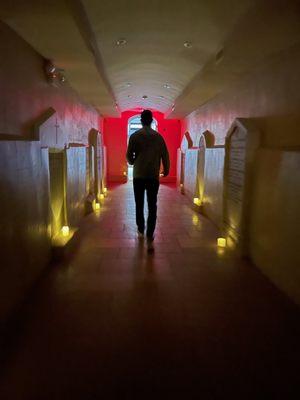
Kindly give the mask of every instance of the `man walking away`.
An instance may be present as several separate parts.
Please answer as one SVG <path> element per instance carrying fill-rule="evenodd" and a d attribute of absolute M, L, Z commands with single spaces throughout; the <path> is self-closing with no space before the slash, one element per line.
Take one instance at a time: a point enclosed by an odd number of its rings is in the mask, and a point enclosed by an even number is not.
<path fill-rule="evenodd" d="M 144 211 L 144 200 L 145 190 L 147 195 L 148 208 L 147 231 L 146 229 L 148 251 L 154 251 L 153 243 L 157 214 L 157 197 L 159 186 L 159 180 L 161 161 L 163 165 L 163 176 L 167 176 L 169 173 L 170 162 L 167 147 L 163 138 L 160 134 L 151 128 L 151 124 L 153 120 L 152 112 L 149 110 L 144 110 L 141 114 L 141 121 L 143 128 L 137 131 L 130 136 L 126 157 L 129 164 L 133 165 L 133 183 L 136 208 L 136 220 L 138 231 L 138 235 L 141 239 L 144 235 L 145 226 Z"/>

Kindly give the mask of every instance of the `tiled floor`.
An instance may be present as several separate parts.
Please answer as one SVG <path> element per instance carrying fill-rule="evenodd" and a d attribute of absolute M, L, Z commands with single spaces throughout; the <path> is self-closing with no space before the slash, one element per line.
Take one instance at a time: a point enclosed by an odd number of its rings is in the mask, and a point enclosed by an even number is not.
<path fill-rule="evenodd" d="M 148 256 L 143 243 L 136 240 L 133 199 L 130 185 L 120 185 L 111 190 L 99 214 L 87 217 L 81 230 L 81 244 L 77 252 L 69 263 L 53 266 L 51 271 L 42 281 L 24 309 L 23 321 L 18 336 L 9 344 L 12 348 L 3 372 L 0 393 L 0 399 L 44 400 L 65 399 L 213 399 L 299 399 L 300 326 L 298 310 L 253 267 L 231 254 L 218 252 L 216 245 L 217 232 L 211 223 L 191 210 L 185 197 L 169 186 L 162 186 L 160 192 L 159 215 L 154 254 Z"/>

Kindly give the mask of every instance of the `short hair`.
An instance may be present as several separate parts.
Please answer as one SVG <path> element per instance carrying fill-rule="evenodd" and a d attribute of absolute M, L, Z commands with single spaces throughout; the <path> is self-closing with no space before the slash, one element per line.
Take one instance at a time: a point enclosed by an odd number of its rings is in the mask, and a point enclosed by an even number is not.
<path fill-rule="evenodd" d="M 153 120 L 153 115 L 151 111 L 149 110 L 143 110 L 143 112 L 141 114 L 141 121 L 142 125 L 150 126 Z"/>

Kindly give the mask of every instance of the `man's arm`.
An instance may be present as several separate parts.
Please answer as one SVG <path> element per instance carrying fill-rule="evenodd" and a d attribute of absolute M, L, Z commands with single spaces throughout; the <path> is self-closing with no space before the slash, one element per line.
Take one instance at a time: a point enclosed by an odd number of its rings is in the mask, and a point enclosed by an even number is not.
<path fill-rule="evenodd" d="M 162 154 L 163 174 L 165 176 L 167 176 L 169 173 L 170 166 L 169 153 L 165 142 L 163 138 L 162 139 L 163 143 Z"/>
<path fill-rule="evenodd" d="M 135 160 L 134 153 L 134 147 L 133 138 L 134 137 L 130 136 L 127 150 L 126 155 L 127 160 L 130 165 L 133 165 L 134 163 L 134 158 Z"/>

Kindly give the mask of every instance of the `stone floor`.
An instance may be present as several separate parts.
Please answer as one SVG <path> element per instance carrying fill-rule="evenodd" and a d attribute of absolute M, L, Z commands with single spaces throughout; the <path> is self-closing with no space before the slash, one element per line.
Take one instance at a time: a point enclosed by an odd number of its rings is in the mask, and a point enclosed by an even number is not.
<path fill-rule="evenodd" d="M 217 231 L 209 221 L 192 211 L 185 197 L 179 194 L 173 186 L 160 186 L 159 214 L 154 254 L 147 254 L 144 243 L 136 239 L 133 198 L 130 184 L 112 188 L 99 213 L 86 218 L 80 232 L 81 239 L 79 248 L 70 261 L 52 267 L 42 280 L 23 309 L 22 322 L 6 347 L 7 359 L 2 372 L 0 399 L 44 400 L 63 399 L 205 399 L 299 399 L 300 329 L 299 310 L 251 265 L 226 251 L 222 253 L 216 247 Z"/>

